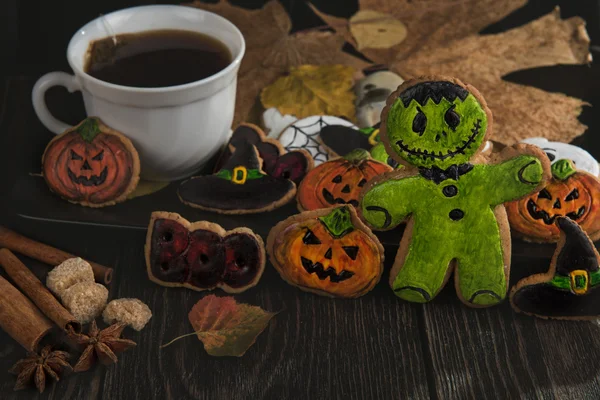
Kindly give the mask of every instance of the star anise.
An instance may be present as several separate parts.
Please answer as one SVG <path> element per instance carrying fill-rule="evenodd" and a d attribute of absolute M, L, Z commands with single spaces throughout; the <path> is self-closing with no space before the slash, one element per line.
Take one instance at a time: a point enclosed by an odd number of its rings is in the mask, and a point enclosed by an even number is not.
<path fill-rule="evenodd" d="M 14 387 L 15 391 L 23 389 L 27 387 L 29 382 L 33 379 L 35 385 L 41 394 L 45 390 L 47 376 L 52 377 L 55 381 L 59 381 L 62 370 L 66 369 L 70 371 L 72 368 L 67 360 L 71 357 L 68 353 L 63 351 L 52 351 L 51 346 L 46 346 L 41 350 L 40 354 L 33 352 L 29 353 L 27 357 L 17 362 L 9 371 L 17 376 L 17 381 Z"/>
<path fill-rule="evenodd" d="M 95 321 L 92 321 L 87 335 L 83 334 L 79 334 L 72 331 L 68 335 L 76 344 L 86 347 L 74 367 L 74 372 L 81 372 L 89 370 L 95 363 L 98 360 L 105 365 L 117 363 L 118 359 L 116 354 L 123 352 L 136 345 L 136 343 L 130 340 L 120 338 L 122 332 L 127 324 L 118 323 L 114 324 L 103 330 L 99 330 Z"/>

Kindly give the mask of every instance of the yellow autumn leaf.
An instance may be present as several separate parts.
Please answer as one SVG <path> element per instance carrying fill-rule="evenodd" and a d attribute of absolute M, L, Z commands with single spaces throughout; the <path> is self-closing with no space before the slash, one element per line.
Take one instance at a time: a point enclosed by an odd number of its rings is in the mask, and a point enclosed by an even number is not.
<path fill-rule="evenodd" d="M 300 119 L 314 115 L 325 115 L 342 116 L 354 120 L 355 116 L 355 108 L 354 104 L 355 96 L 352 90 L 354 70 L 352 67 L 341 65 L 302 65 L 298 67 L 292 67 L 288 76 L 280 78 L 272 84 L 264 88 L 261 93 L 261 102 L 266 109 L 274 107 L 283 115 L 293 115 Z"/>
<path fill-rule="evenodd" d="M 405 25 L 391 15 L 369 10 L 360 10 L 349 19 L 349 29 L 357 44 L 358 50 L 368 48 L 387 49 L 400 43 L 407 37 L 407 29 Z"/>
<path fill-rule="evenodd" d="M 154 193 L 164 188 L 169 185 L 169 182 L 162 182 L 154 181 L 140 180 L 135 190 L 128 195 L 127 199 L 130 200 L 134 198 L 149 195 Z"/>

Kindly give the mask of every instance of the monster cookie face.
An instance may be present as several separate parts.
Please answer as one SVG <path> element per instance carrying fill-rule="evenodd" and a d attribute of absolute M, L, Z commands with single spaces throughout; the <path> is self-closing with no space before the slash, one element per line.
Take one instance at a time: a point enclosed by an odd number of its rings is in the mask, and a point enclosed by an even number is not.
<path fill-rule="evenodd" d="M 467 163 L 483 143 L 488 123 L 486 112 L 476 97 L 463 87 L 447 81 L 432 81 L 418 83 L 401 92 L 397 99 L 383 112 L 387 114 L 385 125 L 387 139 L 390 149 L 406 162 L 417 167 L 428 167 L 436 166 L 444 169 L 453 164 Z"/>

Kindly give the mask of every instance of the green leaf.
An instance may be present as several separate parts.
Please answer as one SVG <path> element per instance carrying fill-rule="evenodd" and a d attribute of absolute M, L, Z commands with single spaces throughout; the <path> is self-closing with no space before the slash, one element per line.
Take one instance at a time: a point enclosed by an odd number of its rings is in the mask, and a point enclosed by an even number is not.
<path fill-rule="evenodd" d="M 354 230 L 354 227 L 352 223 L 351 216 L 348 206 L 344 206 L 337 208 L 333 209 L 330 213 L 324 216 L 318 218 L 320 222 L 324 224 L 331 236 L 337 239 L 344 236 Z"/>
<path fill-rule="evenodd" d="M 86 142 L 91 143 L 99 133 L 101 133 L 98 122 L 98 118 L 90 117 L 83 121 L 76 129 L 76 130 L 82 137 Z"/>
<path fill-rule="evenodd" d="M 565 180 L 572 175 L 577 172 L 571 160 L 564 159 L 560 159 L 554 163 L 551 167 L 551 171 L 554 178 L 561 181 Z"/>

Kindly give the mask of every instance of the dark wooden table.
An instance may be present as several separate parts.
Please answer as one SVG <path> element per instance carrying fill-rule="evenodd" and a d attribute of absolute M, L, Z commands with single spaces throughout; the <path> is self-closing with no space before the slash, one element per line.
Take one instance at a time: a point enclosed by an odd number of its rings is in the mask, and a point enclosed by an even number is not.
<path fill-rule="evenodd" d="M 284 283 L 269 265 L 258 287 L 236 296 L 236 300 L 280 312 L 243 358 L 214 358 L 207 355 L 198 339 L 190 336 L 162 350 L 158 346 L 191 330 L 186 313 L 204 294 L 185 290 L 164 288 L 147 281 L 143 253 L 145 234 L 142 230 L 27 220 L 15 215 L 10 195 L 18 173 L 23 167 L 23 155 L 32 151 L 41 157 L 41 149 L 30 149 L 20 137 L 30 129 L 42 129 L 31 110 L 30 91 L 35 79 L 45 72 L 58 69 L 68 70 L 63 56 L 67 41 L 77 28 L 100 13 L 149 1 L 118 1 L 82 2 L 78 0 L 40 1 L 7 0 L 0 15 L 8 36 L 4 79 L 0 83 L 0 174 L 1 190 L 0 222 L 33 238 L 115 268 L 114 281 L 110 288 L 110 298 L 137 297 L 147 303 L 155 314 L 143 332 L 126 334 L 140 344 L 122 356 L 118 365 L 108 368 L 98 367 L 86 373 L 71 375 L 58 384 L 52 384 L 41 397 L 57 399 L 124 399 L 171 398 L 232 399 L 417 398 L 600 398 L 600 326 L 587 322 L 544 321 L 515 314 L 507 304 L 477 311 L 460 304 L 451 284 L 429 305 L 408 304 L 395 297 L 387 285 L 389 261 L 381 283 L 370 293 L 358 300 L 335 300 L 304 293 Z M 600 66 L 584 67 L 553 67 L 515 73 L 508 79 L 581 97 L 593 104 L 600 104 Z M 4 371 L 25 354 L 22 347 L 0 331 L 0 399 L 34 398 L 34 390 L 12 393 L 14 378 Z M 511 283 L 525 275 L 546 270 L 553 250 L 535 251 L 515 239 Z M 578 14 L 586 17 L 592 42 L 600 37 L 600 7 L 597 1 L 561 1 L 564 17 Z M 537 0 L 487 31 L 493 32 L 512 27 L 549 11 L 556 2 Z M 591 128 L 577 142 L 600 158 L 600 115 L 587 107 L 581 118 Z M 301 1 L 283 1 L 293 18 L 295 28 L 321 24 Z M 350 16 L 356 9 L 354 2 L 338 1 L 336 6 L 327 2 L 327 11 Z M 46 269 L 42 264 L 23 259 L 41 277 Z M 61 96 L 81 113 L 82 107 L 65 93 Z M 243 3 L 258 6 L 261 0 Z"/>

